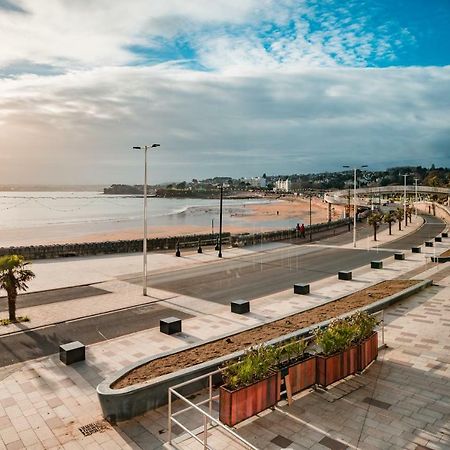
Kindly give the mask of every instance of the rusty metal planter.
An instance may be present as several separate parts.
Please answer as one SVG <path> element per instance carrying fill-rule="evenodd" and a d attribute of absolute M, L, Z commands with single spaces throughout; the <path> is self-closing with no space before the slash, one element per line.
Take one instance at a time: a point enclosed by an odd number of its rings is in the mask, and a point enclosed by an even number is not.
<path fill-rule="evenodd" d="M 257 414 L 258 413 L 276 404 L 280 398 L 280 392 L 281 376 L 279 370 L 267 378 L 242 388 L 232 391 L 228 390 L 225 386 L 220 386 L 219 409 L 219 418 L 221 422 L 229 426 L 233 426 L 238 423 Z"/>
<path fill-rule="evenodd" d="M 316 381 L 318 385 L 325 387 L 337 381 L 357 372 L 358 368 L 358 346 L 353 346 L 340 353 L 334 355 L 328 356 L 317 355 L 316 358 L 317 363 L 316 370 Z"/>
<path fill-rule="evenodd" d="M 288 367 L 288 373 L 292 390 L 292 394 L 300 392 L 316 383 L 316 356 L 310 356 L 310 357 L 292 365 Z"/>
<path fill-rule="evenodd" d="M 374 332 L 370 337 L 360 343 L 358 347 L 359 354 L 358 361 L 358 371 L 360 372 L 364 370 L 371 362 L 377 359 L 378 353 L 378 333 Z"/>

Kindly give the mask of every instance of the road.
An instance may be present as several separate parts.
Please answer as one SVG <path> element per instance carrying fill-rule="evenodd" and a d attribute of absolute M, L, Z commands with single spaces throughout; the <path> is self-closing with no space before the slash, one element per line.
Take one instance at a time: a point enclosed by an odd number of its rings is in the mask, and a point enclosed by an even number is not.
<path fill-rule="evenodd" d="M 235 299 L 241 298 L 249 300 L 282 291 L 291 287 L 295 283 L 310 283 L 335 274 L 340 270 L 351 270 L 370 263 L 375 257 L 372 251 L 324 246 L 339 245 L 352 241 L 352 233 L 347 233 L 338 236 L 334 236 L 321 240 L 318 245 L 293 245 L 272 250 L 260 251 L 258 247 L 254 247 L 254 253 L 246 256 L 225 259 L 212 264 L 204 264 L 190 268 L 152 275 L 150 286 L 222 304 L 226 304 Z M 174 315 L 174 311 L 157 304 L 153 304 L 109 313 L 104 315 L 63 323 L 13 335 L 0 337 L 0 367 L 57 352 L 59 344 L 78 339 L 88 345 L 93 343 L 157 326 L 160 318 Z M 444 224 L 434 217 L 427 216 L 425 225 L 413 234 L 389 244 L 390 250 L 376 252 L 376 259 L 387 258 L 393 254 L 393 249 L 408 249 L 436 235 L 444 229 Z M 74 293 L 66 289 L 48 293 L 33 294 L 33 304 L 39 304 L 39 295 L 43 296 L 42 303 L 78 298 L 86 294 L 86 290 Z M 362 227 L 358 234 L 363 236 L 372 230 L 368 227 Z M 141 282 L 141 277 L 131 277 L 128 282 L 137 284 Z M 292 244 L 310 244 L 307 240 L 297 239 Z M 176 310 L 176 315 L 182 318 L 189 317 Z M 99 296 L 104 293 L 96 292 Z"/>

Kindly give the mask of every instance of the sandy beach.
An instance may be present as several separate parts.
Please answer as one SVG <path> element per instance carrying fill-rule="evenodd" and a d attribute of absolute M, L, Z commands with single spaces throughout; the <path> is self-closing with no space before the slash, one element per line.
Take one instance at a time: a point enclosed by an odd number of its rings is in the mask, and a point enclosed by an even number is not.
<path fill-rule="evenodd" d="M 266 203 L 247 204 L 245 208 L 231 209 L 224 209 L 223 222 L 223 231 L 234 233 L 270 231 L 276 229 L 286 229 L 286 219 L 290 219 L 292 224 L 299 223 L 309 224 L 309 199 L 294 197 L 286 197 L 279 200 Z M 16 245 L 19 240 L 21 245 L 42 245 L 56 243 L 92 242 L 138 239 L 142 239 L 142 227 L 124 228 L 119 226 L 115 229 L 103 232 L 92 231 L 88 226 L 58 224 L 44 227 L 16 228 L 12 230 L 3 230 L 1 234 L 1 246 L 8 246 Z M 213 232 L 211 225 L 205 226 L 189 224 L 169 224 L 162 226 L 154 226 L 149 220 L 148 231 L 149 237 L 163 237 L 193 234 L 204 234 Z M 311 220 L 313 224 L 328 221 L 328 210 L 327 205 L 321 198 L 312 198 Z M 342 217 L 342 211 L 335 209 L 333 220 Z M 241 219 L 241 225 L 232 225 L 232 217 Z M 214 230 L 217 234 L 219 228 L 219 222 L 217 218 Z M 205 206 L 203 215 L 210 211 Z M 201 209 L 195 213 L 202 215 Z"/>

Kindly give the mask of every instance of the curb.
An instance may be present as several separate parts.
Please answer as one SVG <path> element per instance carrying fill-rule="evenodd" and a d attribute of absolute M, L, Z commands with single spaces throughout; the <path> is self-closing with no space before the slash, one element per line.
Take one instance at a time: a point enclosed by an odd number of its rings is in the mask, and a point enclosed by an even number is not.
<path fill-rule="evenodd" d="M 106 379 L 97 386 L 97 393 L 104 417 L 111 422 L 124 421 L 167 404 L 168 400 L 168 387 L 188 381 L 216 370 L 228 361 L 244 354 L 246 350 L 240 350 L 234 353 L 210 360 L 197 365 L 158 377 L 146 383 L 142 383 L 119 389 L 112 389 L 111 385 L 134 369 L 155 360 L 222 339 L 231 335 L 226 334 L 198 344 L 194 344 L 176 352 L 166 352 L 143 359 L 122 369 Z M 400 300 L 408 297 L 424 289 L 432 284 L 432 280 L 423 280 L 412 286 L 386 298 L 364 307 L 347 312 L 339 317 L 344 318 L 352 314 L 357 310 L 373 313 L 381 310 Z M 333 318 L 276 338 L 266 342 L 265 345 L 276 344 L 288 340 L 296 336 L 296 338 L 310 334 L 315 328 L 327 326 L 334 318 Z M 180 391 L 183 395 L 188 395 L 200 390 L 205 387 L 205 379 L 183 387 Z M 243 331 L 261 327 L 261 323 L 247 329 Z M 277 318 L 270 322 L 281 319 Z"/>

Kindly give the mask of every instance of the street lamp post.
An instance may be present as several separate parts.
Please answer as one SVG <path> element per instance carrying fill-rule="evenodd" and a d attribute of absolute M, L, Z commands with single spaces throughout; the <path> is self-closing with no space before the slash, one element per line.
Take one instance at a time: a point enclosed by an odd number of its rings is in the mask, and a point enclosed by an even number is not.
<path fill-rule="evenodd" d="M 358 167 L 354 167 L 353 169 L 354 173 L 354 194 L 353 198 L 354 202 L 354 206 L 353 225 L 353 247 L 356 248 L 356 229 L 357 209 L 356 195 L 357 181 L 357 171 Z M 342 166 L 345 168 L 351 168 L 350 166 L 346 165 Z M 359 168 L 364 168 L 368 167 L 367 165 L 363 165 Z"/>
<path fill-rule="evenodd" d="M 310 192 L 309 199 L 309 240 L 311 243 L 312 239 L 312 192 Z"/>
<path fill-rule="evenodd" d="M 144 150 L 144 209 L 143 216 L 144 214 L 143 225 L 143 281 L 143 296 L 147 296 L 147 150 L 150 148 L 155 148 L 160 146 L 160 144 L 155 143 L 151 145 L 138 146 L 134 146 L 133 149 Z"/>
<path fill-rule="evenodd" d="M 221 258 L 222 258 L 222 217 L 223 197 L 223 184 L 221 184 L 220 191 L 220 212 L 219 231 L 219 247 L 218 252 L 219 250 L 218 257 Z"/>
<path fill-rule="evenodd" d="M 408 174 L 402 174 L 402 175 L 404 178 L 404 222 L 405 228 L 407 225 L 407 218 L 406 211 L 407 207 L 406 200 L 406 192 L 407 180 Z"/>
<path fill-rule="evenodd" d="M 415 184 L 415 207 L 414 209 L 415 213 L 416 218 L 417 216 L 417 211 L 418 193 L 418 182 L 419 178 L 414 178 Z"/>

